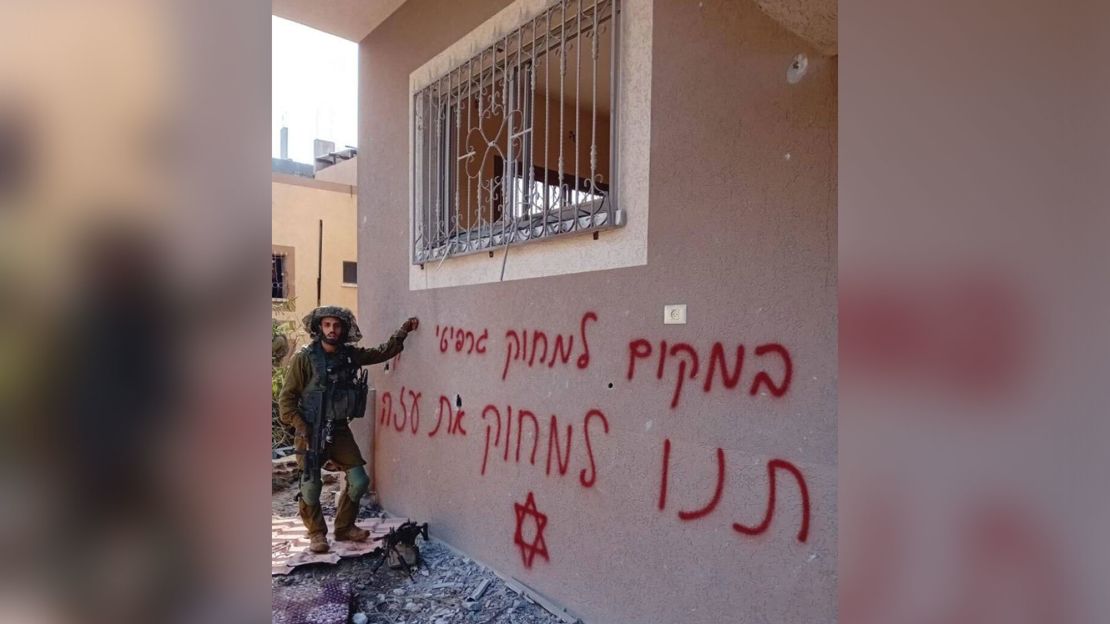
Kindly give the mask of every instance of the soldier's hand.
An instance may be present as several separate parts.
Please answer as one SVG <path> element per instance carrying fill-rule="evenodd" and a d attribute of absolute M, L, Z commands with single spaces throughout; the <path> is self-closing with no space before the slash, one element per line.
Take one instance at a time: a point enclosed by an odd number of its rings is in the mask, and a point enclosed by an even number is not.
<path fill-rule="evenodd" d="M 415 317 L 411 317 L 403 323 L 401 327 L 406 333 L 410 333 L 417 330 L 419 323 L 419 319 Z"/>
<path fill-rule="evenodd" d="M 308 427 L 307 423 L 302 419 L 297 422 L 293 425 L 295 436 L 307 440 L 308 438 Z"/>

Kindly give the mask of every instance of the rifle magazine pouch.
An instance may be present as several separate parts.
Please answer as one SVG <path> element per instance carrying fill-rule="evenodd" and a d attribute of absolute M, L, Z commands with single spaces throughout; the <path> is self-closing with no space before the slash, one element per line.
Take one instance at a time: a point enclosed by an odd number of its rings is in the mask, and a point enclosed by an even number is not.
<path fill-rule="evenodd" d="M 372 407 L 374 399 L 374 390 L 370 386 L 368 378 L 368 371 L 362 368 L 355 377 L 353 384 L 356 400 L 355 407 L 352 414 L 352 418 L 360 418 L 365 416 L 368 405 Z"/>

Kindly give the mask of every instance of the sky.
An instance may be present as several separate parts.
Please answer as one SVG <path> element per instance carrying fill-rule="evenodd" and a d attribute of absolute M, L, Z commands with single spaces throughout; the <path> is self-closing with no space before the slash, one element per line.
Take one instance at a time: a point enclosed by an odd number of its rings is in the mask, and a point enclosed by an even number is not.
<path fill-rule="evenodd" d="M 283 124 L 289 126 L 289 155 L 294 160 L 307 163 L 313 162 L 313 139 L 318 138 L 334 141 L 338 150 L 348 145 L 357 146 L 357 44 L 272 15 L 272 157 L 280 156 L 280 129 Z"/>

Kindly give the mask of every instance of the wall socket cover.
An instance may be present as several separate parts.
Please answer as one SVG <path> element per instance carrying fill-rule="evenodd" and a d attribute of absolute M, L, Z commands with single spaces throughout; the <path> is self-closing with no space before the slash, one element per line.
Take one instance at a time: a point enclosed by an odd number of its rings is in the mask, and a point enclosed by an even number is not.
<path fill-rule="evenodd" d="M 664 306 L 664 324 L 686 324 L 686 304 L 673 304 Z"/>

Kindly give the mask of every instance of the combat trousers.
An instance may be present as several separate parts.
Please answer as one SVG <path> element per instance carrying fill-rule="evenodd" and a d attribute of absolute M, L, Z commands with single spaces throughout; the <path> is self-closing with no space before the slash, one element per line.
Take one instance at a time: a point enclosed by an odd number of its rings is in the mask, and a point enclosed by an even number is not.
<path fill-rule="evenodd" d="M 336 423 L 333 433 L 333 442 L 327 446 L 325 468 L 332 470 L 340 470 L 346 472 L 346 487 L 337 504 L 335 523 L 336 532 L 341 533 L 354 526 L 361 498 L 365 493 L 369 485 L 364 466 L 366 462 L 362 457 L 354 436 L 347 425 Z M 309 534 L 326 534 L 327 528 L 319 498 L 323 484 L 319 482 L 308 484 L 302 483 L 299 505 L 299 514 Z M 304 452 L 307 448 L 307 440 L 298 435 L 295 439 L 298 466 L 303 470 L 304 464 Z"/>

